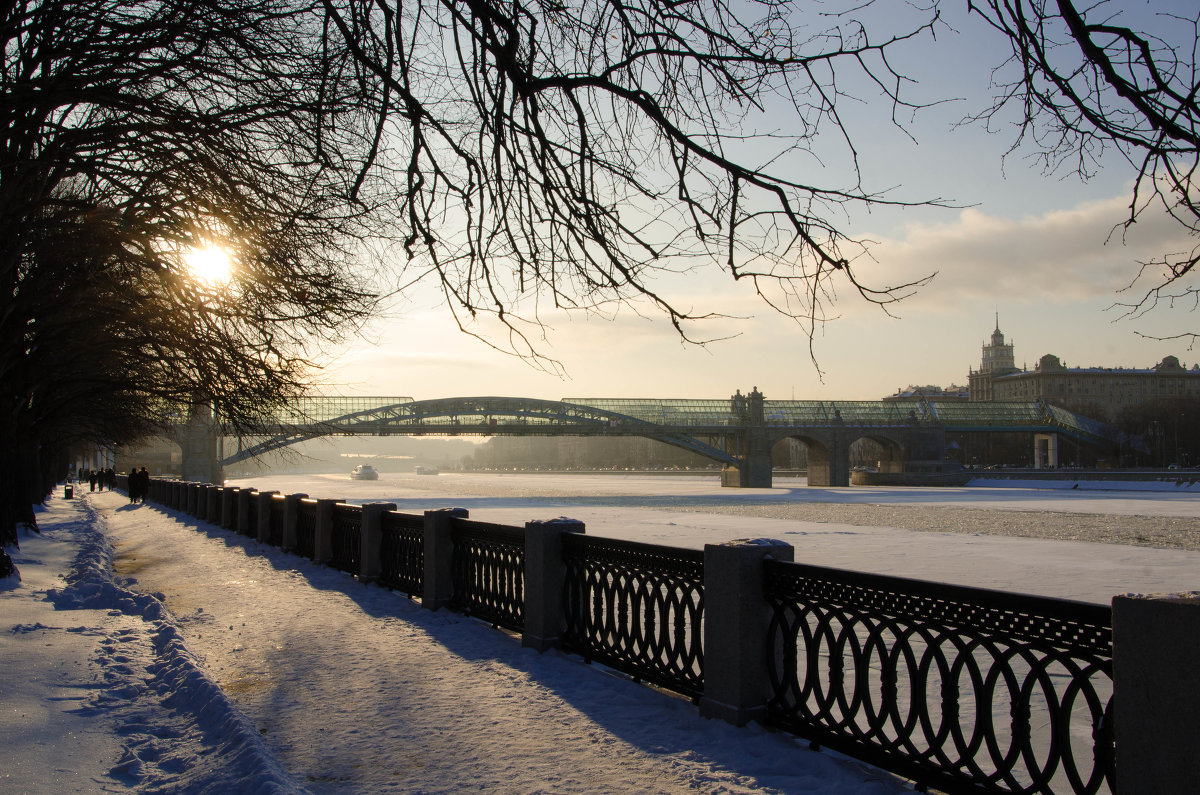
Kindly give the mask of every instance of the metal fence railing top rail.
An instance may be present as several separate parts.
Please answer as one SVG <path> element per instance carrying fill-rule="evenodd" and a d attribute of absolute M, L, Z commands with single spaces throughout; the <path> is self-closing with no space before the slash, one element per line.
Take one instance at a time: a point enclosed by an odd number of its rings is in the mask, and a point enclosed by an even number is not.
<path fill-rule="evenodd" d="M 1052 599 L 994 590 L 843 570 L 807 564 L 766 560 L 766 577 L 772 588 L 787 588 L 788 595 L 823 599 L 833 604 L 843 604 L 876 611 L 880 614 L 938 621 L 952 627 L 1000 633 L 1016 639 L 1089 653 L 1112 655 L 1111 607 L 1062 599 Z"/>

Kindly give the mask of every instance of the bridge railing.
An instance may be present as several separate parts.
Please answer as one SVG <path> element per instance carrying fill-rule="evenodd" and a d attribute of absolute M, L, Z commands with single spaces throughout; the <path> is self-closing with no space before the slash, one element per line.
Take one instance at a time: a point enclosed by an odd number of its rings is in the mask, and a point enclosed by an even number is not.
<path fill-rule="evenodd" d="M 558 647 L 695 699 L 704 715 L 740 722 L 760 720 L 948 793 L 1087 793 L 1135 791 L 1143 780 L 1174 782 L 1159 791 L 1189 791 L 1197 776 L 1192 725 L 1198 699 L 1192 660 L 1200 653 L 1200 612 L 1187 600 L 1118 596 L 1111 607 L 794 564 L 790 545 L 772 541 L 734 542 L 692 550 L 585 536 L 579 523 L 570 531 L 535 522 L 521 528 L 477 522 L 441 510 L 415 515 L 358 506 L 301 499 L 281 537 L 295 539 L 296 551 L 309 546 L 299 525 L 312 515 L 314 560 L 322 558 L 322 533 L 331 536 L 327 564 L 417 596 L 429 607 L 449 606 L 521 634 L 523 644 L 541 649 Z M 244 532 L 253 490 L 221 489 L 230 498 L 199 500 L 201 484 L 152 483 L 150 499 L 197 515 L 219 501 L 223 523 L 236 503 L 236 532 Z M 1126 615 L 1123 632 L 1112 631 L 1118 615 Z"/>

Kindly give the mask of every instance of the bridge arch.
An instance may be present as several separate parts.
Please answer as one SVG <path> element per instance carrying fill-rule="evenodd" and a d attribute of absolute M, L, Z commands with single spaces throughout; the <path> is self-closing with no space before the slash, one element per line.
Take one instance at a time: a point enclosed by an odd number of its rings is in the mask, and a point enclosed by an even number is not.
<path fill-rule="evenodd" d="M 470 397 L 422 400 L 403 399 L 368 408 L 320 416 L 302 410 L 266 428 L 263 438 L 248 446 L 239 445 L 238 450 L 220 462 L 226 466 L 305 441 L 325 436 L 350 435 L 525 435 L 642 436 L 693 452 L 726 465 L 736 464 L 737 458 L 726 450 L 689 434 L 675 431 L 644 419 L 602 408 L 577 403 L 526 398 Z"/>

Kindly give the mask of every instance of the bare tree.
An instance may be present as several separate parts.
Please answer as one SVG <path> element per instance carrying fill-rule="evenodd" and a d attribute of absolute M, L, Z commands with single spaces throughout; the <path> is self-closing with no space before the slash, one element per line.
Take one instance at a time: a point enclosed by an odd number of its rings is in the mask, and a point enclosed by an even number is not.
<path fill-rule="evenodd" d="M 130 4 L 113 0 L 47 0 L 7 4 L 0 11 L 4 56 L 0 90 L 0 430 L 0 542 L 12 542 L 16 522 L 31 521 L 30 500 L 41 500 L 47 486 L 36 477 L 47 454 L 74 440 L 125 442 L 195 401 L 208 402 L 227 421 L 248 425 L 277 403 L 304 390 L 313 343 L 349 333 L 373 310 L 373 296 L 361 285 L 350 250 L 374 216 L 363 173 L 378 115 L 345 48 L 324 34 L 322 12 L 303 2 L 168 0 Z M 206 243 L 226 246 L 236 263 L 230 282 L 217 287 L 188 274 L 187 251 Z"/>
<path fill-rule="evenodd" d="M 975 118 L 992 121 L 1015 109 L 1022 131 L 1018 145 L 1029 140 L 1037 147 L 1049 172 L 1067 166 L 1087 178 L 1105 153 L 1116 149 L 1132 166 L 1135 182 L 1124 227 L 1130 227 L 1148 212 L 1165 211 L 1194 239 L 1200 234 L 1200 74 L 1197 62 L 1200 14 L 1194 6 L 1185 13 L 1160 12 L 1131 22 L 1132 12 L 1103 0 L 1081 7 L 1070 0 L 972 0 L 968 5 L 1008 39 L 1013 56 L 995 72 L 998 92 L 993 106 Z M 1162 258 L 1142 263 L 1130 287 L 1131 301 L 1118 303 L 1128 317 L 1138 317 L 1163 305 L 1200 306 L 1200 283 L 1195 279 L 1200 252 L 1200 241 L 1186 250 L 1164 252 Z M 1195 342 L 1199 333 L 1191 332 L 1170 337 Z M 1153 24 L 1159 35 L 1145 29 Z"/>
<path fill-rule="evenodd" d="M 871 3 L 804 5 L 785 0 L 730 4 L 722 0 L 574 0 L 433 0 L 322 0 L 329 19 L 372 81 L 384 131 L 375 164 L 392 179 L 408 279 L 434 278 L 464 329 L 481 316 L 498 319 L 504 335 L 497 343 L 538 359 L 543 307 L 591 312 L 627 305 L 649 306 L 665 315 L 684 339 L 700 340 L 694 321 L 711 316 L 709 309 L 680 305 L 662 288 L 664 275 L 714 267 L 750 284 L 771 307 L 800 322 L 810 337 L 827 317 L 839 286 L 886 308 L 918 284 L 877 285 L 860 282 L 853 264 L 864 246 L 843 233 L 845 206 L 902 203 L 862 185 L 852 133 L 839 111 L 842 102 L 879 101 L 897 117 L 911 111 L 905 77 L 892 68 L 888 53 L 932 31 L 937 11 L 917 11 L 911 30 L 874 37 L 863 21 Z M 847 165 L 832 178 L 824 174 L 815 140 L 841 140 Z"/>

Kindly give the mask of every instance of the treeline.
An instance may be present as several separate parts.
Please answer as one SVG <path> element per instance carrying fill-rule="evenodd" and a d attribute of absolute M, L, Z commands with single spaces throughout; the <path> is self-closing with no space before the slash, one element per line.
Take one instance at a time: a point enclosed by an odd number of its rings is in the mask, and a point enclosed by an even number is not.
<path fill-rule="evenodd" d="M 490 439 L 475 450 L 473 454 L 462 459 L 464 469 L 490 470 L 515 468 L 520 469 L 575 470 L 586 469 L 706 469 L 719 468 L 721 463 L 686 450 L 651 439 L 639 437 L 514 437 L 501 436 Z M 803 469 L 806 464 L 806 449 L 802 443 L 788 439 L 777 444 L 772 452 L 773 465 L 780 468 Z"/>

